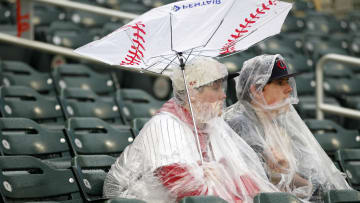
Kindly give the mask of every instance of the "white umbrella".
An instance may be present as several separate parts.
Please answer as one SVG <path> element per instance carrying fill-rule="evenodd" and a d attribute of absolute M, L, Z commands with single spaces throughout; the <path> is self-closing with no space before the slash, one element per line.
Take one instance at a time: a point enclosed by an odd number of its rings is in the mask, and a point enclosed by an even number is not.
<path fill-rule="evenodd" d="M 153 9 L 147 12 L 115 31 L 101 39 L 92 42 L 75 50 L 79 54 L 94 58 L 111 65 L 119 65 L 155 73 L 169 75 L 172 70 L 169 69 L 170 65 L 177 65 L 184 69 L 186 62 L 197 56 L 221 57 L 245 50 L 256 43 L 268 37 L 279 33 L 282 25 L 292 6 L 292 4 L 276 0 L 188 0 L 177 2 Z M 197 133 L 195 120 L 193 118 L 195 133 Z M 189 100 L 192 116 L 194 118 L 190 101 Z M 185 85 L 187 90 L 186 80 Z"/>

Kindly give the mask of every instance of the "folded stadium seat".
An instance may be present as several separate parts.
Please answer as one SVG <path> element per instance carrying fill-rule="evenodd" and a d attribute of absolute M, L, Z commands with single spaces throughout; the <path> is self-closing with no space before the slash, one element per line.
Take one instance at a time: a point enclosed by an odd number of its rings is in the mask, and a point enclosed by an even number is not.
<path fill-rule="evenodd" d="M 299 97 L 309 95 L 314 95 L 315 93 L 315 74 L 312 72 L 308 72 L 310 73 L 304 73 L 294 78 L 296 82 L 297 93 Z"/>
<path fill-rule="evenodd" d="M 33 89 L 28 87 L 20 86 L 2 86 L 0 89 L 0 110 L 2 117 L 9 118 L 23 117 L 31 119 L 42 125 L 47 128 L 62 129 L 64 128 L 64 118 L 60 103 L 59 103 L 55 97 L 43 96 L 38 93 Z"/>
<path fill-rule="evenodd" d="M 97 95 L 90 89 L 71 88 L 62 89 L 60 96 L 60 103 L 64 109 L 65 117 L 68 119 L 74 117 L 95 117 L 103 120 L 107 122 L 115 125 L 119 125 L 126 124 L 125 117 L 122 116 L 120 109 L 116 102 L 114 97 L 108 97 L 104 98 Z"/>
<path fill-rule="evenodd" d="M 326 82 L 328 89 L 324 89 L 330 94 L 336 95 L 339 99 L 342 105 L 342 106 L 356 110 L 360 110 L 360 82 L 359 78 L 353 77 L 355 78 L 348 79 L 344 78 L 340 79 L 327 79 Z M 355 129 L 360 129 L 360 122 L 358 119 L 346 118 L 344 120 L 344 125 L 346 128 Z"/>
<path fill-rule="evenodd" d="M 69 14 L 69 18 L 70 18 L 72 22 L 82 27 L 87 28 L 101 27 L 104 24 L 111 21 L 110 17 L 103 15 L 99 15 L 92 12 L 83 11 L 79 10 L 74 10 L 73 8 Z M 94 6 L 98 6 L 95 1 L 83 0 L 75 0 L 76 2 L 81 3 L 88 4 Z"/>
<path fill-rule="evenodd" d="M 119 28 L 123 26 L 124 24 L 120 22 L 107 22 L 103 25 L 102 30 L 101 37 L 103 37 L 109 34 Z"/>
<path fill-rule="evenodd" d="M 303 119 L 306 118 L 315 118 L 316 105 L 315 88 L 315 77 L 314 73 L 305 73 L 295 77 L 295 78 L 297 89 L 298 96 L 299 100 L 298 104 L 294 105 L 295 108 Z M 324 101 L 325 103 L 334 105 L 339 106 L 341 106 L 340 103 L 336 98 L 327 96 L 325 94 Z M 342 117 L 336 115 L 330 114 L 325 114 L 325 118 L 329 119 L 334 120 L 340 123 L 342 122 Z"/>
<path fill-rule="evenodd" d="M 1 182 L 0 191 L 3 197 L 3 202 L 50 202 L 73 203 L 77 203 L 84 202 L 81 196 L 78 185 L 71 169 L 56 169 L 49 166 L 37 158 L 29 156 L 2 156 L 0 159 L 0 180 Z"/>
<path fill-rule="evenodd" d="M 119 89 L 116 93 L 116 101 L 120 109 L 121 114 L 125 117 L 127 121 L 131 121 L 135 118 L 142 117 L 150 117 L 156 114 L 156 113 L 161 107 L 164 102 L 165 101 L 161 101 L 157 100 L 150 95 L 146 92 L 140 89 L 136 89 L 124 88 L 123 89 Z"/>
<path fill-rule="evenodd" d="M 278 37 L 286 46 L 291 48 L 296 53 L 305 54 L 303 46 L 304 46 L 304 42 L 305 38 L 304 39 L 304 34 L 300 33 L 281 33 L 277 35 Z M 310 64 L 312 66 L 313 64 L 314 63 Z"/>
<path fill-rule="evenodd" d="M 285 20 L 285 21 L 281 29 L 281 32 L 289 33 L 290 32 L 302 32 L 303 28 L 304 30 L 305 24 L 304 20 L 305 19 L 296 17 L 291 13 L 289 13 L 289 14 Z"/>
<path fill-rule="evenodd" d="M 330 62 L 325 63 L 324 70 L 324 77 L 327 78 L 352 78 L 354 74 L 351 68 L 348 68 L 347 65 L 332 61 L 328 61 Z"/>
<path fill-rule="evenodd" d="M 359 58 L 360 54 L 360 35 L 356 35 L 358 36 L 353 37 L 350 44 L 350 51 L 351 55 L 356 56 L 358 56 Z M 359 28 L 358 28 L 360 31 L 360 24 L 359 22 Z"/>
<path fill-rule="evenodd" d="M 122 11 L 136 14 L 140 14 L 144 13 L 152 8 L 145 5 L 140 1 L 124 1 L 122 0 L 121 2 L 117 1 L 113 1 L 115 4 L 112 5 L 112 8 L 118 10 Z"/>
<path fill-rule="evenodd" d="M 0 137 L 2 144 L 0 146 L 1 154 L 4 156 L 27 155 L 33 156 L 41 159 L 57 168 L 69 168 L 71 157 L 69 145 L 63 130 L 54 130 L 46 129 L 30 119 L 24 118 L 0 118 Z"/>
<path fill-rule="evenodd" d="M 338 203 L 345 202 L 349 203 L 354 202 L 352 203 L 359 202 L 360 202 L 360 192 L 355 190 L 329 190 L 331 191 L 327 191 L 324 195 L 324 203 Z"/>
<path fill-rule="evenodd" d="M 79 26 L 71 22 L 55 21 L 51 23 L 49 27 L 46 31 L 45 36 L 47 42 L 56 45 L 71 48 L 77 48 L 94 40 L 94 36 L 86 29 L 82 28 Z"/>
<path fill-rule="evenodd" d="M 146 123 L 151 119 L 149 118 L 136 118 L 132 120 L 131 125 L 131 126 L 134 130 L 135 136 L 137 136 Z"/>
<path fill-rule="evenodd" d="M 131 144 L 134 138 L 134 134 L 130 126 L 112 126 L 105 122 L 97 118 L 70 118 L 67 123 L 67 134 L 69 138 L 71 145 L 75 155 L 87 155 L 102 154 L 106 154 L 114 156 L 118 156 L 129 144 Z"/>
<path fill-rule="evenodd" d="M 55 86 L 59 94 L 63 88 L 79 88 L 87 90 L 93 90 L 97 95 L 106 96 L 111 96 L 115 95 L 116 89 L 116 83 L 109 72 L 103 73 L 96 72 L 86 65 L 82 64 L 63 64 L 53 70 L 51 74 L 54 79 Z"/>
<path fill-rule="evenodd" d="M 346 174 L 350 184 L 354 189 L 359 190 L 360 190 L 360 149 L 341 149 L 336 152 L 335 156 L 335 160 L 339 162 L 342 169 Z"/>
<path fill-rule="evenodd" d="M 53 82 L 53 80 L 48 73 L 42 73 L 37 71 L 33 68 L 27 64 L 19 61 L 2 61 L 0 76 L 2 80 L 1 84 L 5 86 L 24 86 L 31 87 L 39 93 L 45 96 L 55 96 L 56 94 L 55 88 Z"/>
<path fill-rule="evenodd" d="M 254 203 L 293 203 L 301 203 L 302 201 L 300 200 L 295 196 L 291 194 L 287 193 L 277 192 L 273 192 L 275 193 L 260 193 L 254 197 Z"/>
<path fill-rule="evenodd" d="M 4 4 L 0 4 L 0 14 L 1 12 L 0 19 L 0 25 L 13 24 L 17 23 L 15 22 L 16 10 L 15 10 L 9 5 Z"/>
<path fill-rule="evenodd" d="M 336 123 L 330 120 L 305 119 L 305 123 L 312 132 L 314 136 L 326 153 L 334 160 L 335 152 L 340 149 L 356 148 L 360 148 L 360 135 L 358 131 L 345 129 Z"/>
<path fill-rule="evenodd" d="M 306 35 L 304 46 L 304 52 L 314 60 L 312 61 L 316 61 L 318 60 L 323 56 L 327 54 L 332 53 L 344 55 L 348 55 L 347 49 L 342 48 L 336 41 L 332 43 L 332 42 L 319 36 L 315 36 L 311 34 L 312 35 Z"/>
<path fill-rule="evenodd" d="M 82 155 L 76 156 L 72 159 L 72 168 L 78 183 L 79 183 L 80 189 L 83 195 L 88 202 L 98 201 L 101 200 L 106 200 L 103 197 L 103 186 L 106 175 L 110 168 L 112 164 L 116 161 L 115 157 L 104 155 Z"/>
<path fill-rule="evenodd" d="M 219 197 L 215 196 L 188 196 L 190 197 L 185 197 L 178 202 L 180 203 L 226 203 L 228 202 Z"/>
<path fill-rule="evenodd" d="M 74 173 L 80 187 L 80 189 L 87 202 L 94 202 L 117 203 L 144 203 L 146 202 L 136 199 L 118 198 L 107 200 L 103 197 L 103 186 L 105 177 L 111 166 L 116 160 L 116 158 L 111 156 L 103 155 L 80 155 L 74 157 L 72 163 Z"/>
<path fill-rule="evenodd" d="M 303 95 L 299 96 L 299 101 L 297 105 L 295 105 L 295 107 L 302 119 L 309 118 L 315 118 L 316 116 L 316 99 L 315 95 Z M 339 102 L 336 98 L 330 97 L 324 97 L 324 103 L 333 105 L 337 106 L 341 106 Z M 333 120 L 337 122 L 342 123 L 342 117 L 340 116 L 325 113 L 325 118 Z"/>

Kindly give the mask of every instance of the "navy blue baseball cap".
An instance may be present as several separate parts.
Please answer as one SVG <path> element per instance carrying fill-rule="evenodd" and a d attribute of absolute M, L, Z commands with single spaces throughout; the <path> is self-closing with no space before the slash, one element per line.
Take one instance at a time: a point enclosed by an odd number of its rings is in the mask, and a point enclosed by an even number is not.
<path fill-rule="evenodd" d="M 286 78 L 297 76 L 301 73 L 289 73 L 288 70 L 287 64 L 281 59 L 277 58 L 275 61 L 272 71 L 272 73 L 269 79 L 269 82 L 278 79 L 287 77 Z"/>

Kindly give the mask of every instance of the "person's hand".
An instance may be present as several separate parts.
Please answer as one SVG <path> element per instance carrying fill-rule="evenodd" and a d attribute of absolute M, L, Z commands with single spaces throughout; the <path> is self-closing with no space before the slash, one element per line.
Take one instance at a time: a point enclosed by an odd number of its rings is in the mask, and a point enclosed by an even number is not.
<path fill-rule="evenodd" d="M 277 149 L 271 148 L 272 157 L 271 155 L 268 159 L 267 157 L 267 164 L 270 169 L 274 172 L 280 173 L 284 173 L 287 171 L 285 170 L 289 168 L 289 163 L 286 159 L 284 155 L 276 150 Z"/>

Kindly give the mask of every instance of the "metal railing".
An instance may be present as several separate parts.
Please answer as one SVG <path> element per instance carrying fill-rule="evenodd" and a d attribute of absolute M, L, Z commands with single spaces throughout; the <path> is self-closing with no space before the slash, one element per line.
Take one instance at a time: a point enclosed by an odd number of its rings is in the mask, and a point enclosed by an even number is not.
<path fill-rule="evenodd" d="M 333 61 L 340 62 L 346 64 L 356 65 L 360 66 L 360 58 L 358 58 L 347 56 L 336 54 L 328 54 L 324 56 L 318 61 L 318 62 L 316 66 L 316 117 L 319 121 L 324 119 L 324 112 L 340 115 L 353 118 L 360 119 L 360 111 L 351 109 L 328 104 L 324 104 L 323 74 L 324 65 L 329 61 Z"/>

